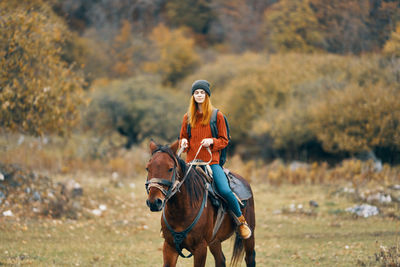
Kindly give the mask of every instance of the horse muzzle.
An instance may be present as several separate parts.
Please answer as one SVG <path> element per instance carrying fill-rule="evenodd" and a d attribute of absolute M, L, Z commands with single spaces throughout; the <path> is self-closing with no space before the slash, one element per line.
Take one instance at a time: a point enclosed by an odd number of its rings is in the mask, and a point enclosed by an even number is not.
<path fill-rule="evenodd" d="M 148 199 L 146 201 L 147 206 L 149 207 L 152 212 L 157 212 L 162 210 L 164 202 L 162 199 L 158 198 L 157 198 L 153 201 L 152 201 Z"/>

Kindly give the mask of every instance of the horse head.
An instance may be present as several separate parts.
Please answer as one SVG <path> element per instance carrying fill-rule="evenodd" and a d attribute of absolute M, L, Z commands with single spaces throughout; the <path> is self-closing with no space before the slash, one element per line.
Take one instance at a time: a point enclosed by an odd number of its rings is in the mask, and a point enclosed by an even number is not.
<path fill-rule="evenodd" d="M 171 146 L 161 146 L 152 141 L 150 143 L 150 150 L 152 155 L 147 165 L 146 169 L 148 173 L 147 180 L 145 184 L 148 195 L 146 202 L 151 211 L 161 211 L 164 206 L 166 201 L 171 195 L 178 182 L 178 178 L 179 164 L 176 156 L 176 152 L 178 148 L 178 141 L 174 142 Z"/>

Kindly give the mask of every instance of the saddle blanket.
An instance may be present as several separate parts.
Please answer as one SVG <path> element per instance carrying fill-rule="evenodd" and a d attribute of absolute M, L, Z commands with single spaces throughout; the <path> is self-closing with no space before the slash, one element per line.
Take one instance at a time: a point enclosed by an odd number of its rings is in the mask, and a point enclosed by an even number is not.
<path fill-rule="evenodd" d="M 238 196 L 240 200 L 247 200 L 252 197 L 252 193 L 248 185 L 244 183 L 242 183 L 244 182 L 232 174 L 229 169 L 224 168 L 224 171 L 228 179 L 229 184 L 232 191 Z"/>

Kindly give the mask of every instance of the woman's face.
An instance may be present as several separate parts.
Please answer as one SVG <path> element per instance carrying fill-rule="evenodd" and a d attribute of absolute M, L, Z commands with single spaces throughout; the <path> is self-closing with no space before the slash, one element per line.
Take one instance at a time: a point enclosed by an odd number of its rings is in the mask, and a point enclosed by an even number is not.
<path fill-rule="evenodd" d="M 196 90 L 195 90 L 193 95 L 196 103 L 201 104 L 205 101 L 206 96 L 206 92 L 202 89 L 198 89 Z"/>

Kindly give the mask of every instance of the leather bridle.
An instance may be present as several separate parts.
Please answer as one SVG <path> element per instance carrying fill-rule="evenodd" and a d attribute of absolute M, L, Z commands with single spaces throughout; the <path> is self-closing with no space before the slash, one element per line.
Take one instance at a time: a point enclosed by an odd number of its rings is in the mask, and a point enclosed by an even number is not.
<path fill-rule="evenodd" d="M 164 194 L 165 198 L 163 205 L 163 207 L 168 200 L 178 192 L 180 188 L 185 181 L 193 165 L 206 165 L 210 163 L 212 159 L 212 155 L 211 151 L 209 147 L 207 147 L 207 150 L 210 155 L 210 160 L 207 162 L 197 162 L 196 159 L 199 153 L 203 146 L 201 145 L 198 150 L 196 154 L 195 159 L 191 162 L 189 167 L 181 180 L 177 179 L 177 171 L 178 161 L 173 151 L 167 146 L 160 146 L 152 152 L 152 156 L 158 152 L 162 152 L 166 153 L 173 159 L 174 163 L 173 174 L 171 180 L 169 180 L 157 177 L 152 178 L 145 183 L 146 190 L 149 195 L 150 187 L 154 187 L 160 190 Z M 164 186 L 168 187 L 168 190 L 165 190 Z"/>
<path fill-rule="evenodd" d="M 163 179 L 165 178 L 154 177 L 146 181 L 145 186 L 147 193 L 148 195 L 152 187 L 156 188 L 162 192 L 165 197 L 165 202 L 164 200 L 163 206 L 165 205 L 166 201 L 172 197 L 176 192 L 178 190 L 173 190 L 181 183 L 178 179 L 177 172 L 178 161 L 169 147 L 160 146 L 160 147 L 153 151 L 152 155 L 153 155 L 158 152 L 164 152 L 166 153 L 173 159 L 174 163 L 173 171 L 171 180 Z M 167 189 L 163 188 L 167 186 Z"/>

